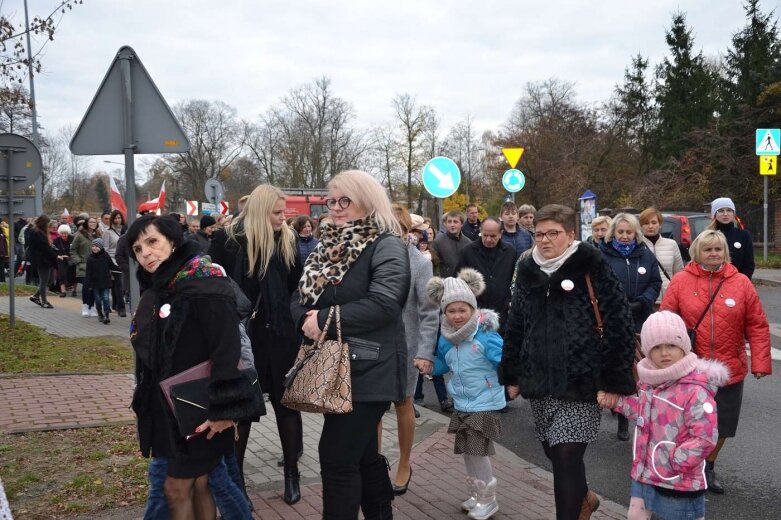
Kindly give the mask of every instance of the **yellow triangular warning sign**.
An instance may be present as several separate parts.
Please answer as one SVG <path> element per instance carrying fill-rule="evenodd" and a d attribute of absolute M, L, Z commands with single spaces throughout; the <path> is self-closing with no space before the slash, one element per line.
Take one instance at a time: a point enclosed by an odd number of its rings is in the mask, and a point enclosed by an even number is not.
<path fill-rule="evenodd" d="M 503 148 L 502 152 L 506 158 L 511 168 L 516 168 L 517 164 L 524 152 L 524 148 Z"/>

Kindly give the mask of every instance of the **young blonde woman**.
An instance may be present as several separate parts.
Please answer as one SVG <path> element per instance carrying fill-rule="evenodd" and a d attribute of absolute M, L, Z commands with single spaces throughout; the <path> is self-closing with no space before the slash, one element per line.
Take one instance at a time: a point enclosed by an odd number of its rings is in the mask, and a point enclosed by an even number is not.
<path fill-rule="evenodd" d="M 238 284 L 257 311 L 255 318 L 250 320 L 248 327 L 256 368 L 263 391 L 268 392 L 276 417 L 278 431 L 284 458 L 284 499 L 289 505 L 300 501 L 299 472 L 297 462 L 302 446 L 302 426 L 300 412 L 288 409 L 280 403 L 283 391 L 284 376 L 293 364 L 298 350 L 298 337 L 290 310 L 290 296 L 296 287 L 301 274 L 295 235 L 285 222 L 285 194 L 272 185 L 260 185 L 251 193 L 242 210 L 227 229 L 215 232 L 209 252 L 213 261 L 221 265 Z M 251 425 L 247 422 L 239 424 L 239 440 L 237 444 L 237 460 L 243 475 L 243 460 Z"/>

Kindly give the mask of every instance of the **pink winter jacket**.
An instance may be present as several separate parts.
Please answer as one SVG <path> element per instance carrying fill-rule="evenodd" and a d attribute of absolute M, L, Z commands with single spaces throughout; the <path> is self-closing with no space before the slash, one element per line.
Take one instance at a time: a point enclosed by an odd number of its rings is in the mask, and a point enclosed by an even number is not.
<path fill-rule="evenodd" d="M 730 377 L 726 368 L 721 362 L 698 359 L 695 354 L 691 353 L 674 365 L 661 371 L 655 368 L 647 357 L 638 363 L 639 382 L 638 395 L 620 398 L 614 410 L 636 423 L 633 450 L 633 462 L 631 478 L 643 483 L 679 491 L 698 491 L 707 489 L 704 473 L 705 459 L 714 448 L 718 439 L 716 406 L 713 398 L 718 387 L 724 385 Z M 663 372 L 678 372 L 664 382 L 658 381 Z"/>

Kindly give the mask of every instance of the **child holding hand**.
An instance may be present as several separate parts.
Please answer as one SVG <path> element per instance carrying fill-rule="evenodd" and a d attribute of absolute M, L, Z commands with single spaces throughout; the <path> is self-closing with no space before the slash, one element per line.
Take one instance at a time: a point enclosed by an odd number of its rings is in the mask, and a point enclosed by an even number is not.
<path fill-rule="evenodd" d="M 456 278 L 431 278 L 426 287 L 430 299 L 441 306 L 443 313 L 434 369 L 434 375 L 440 375 L 451 371 L 452 375 L 447 385 L 454 402 L 455 409 L 447 432 L 456 434 L 454 452 L 463 455 L 466 467 L 470 496 L 461 506 L 472 520 L 487 520 L 499 510 L 496 495 L 497 480 L 494 476 L 490 458 L 495 452 L 493 442 L 501 433 L 500 410 L 505 407 L 504 387 L 499 384 L 496 368 L 502 357 L 503 339 L 498 333 L 499 319 L 495 311 L 477 308 L 476 297 L 486 288 L 482 275 L 474 269 L 464 268 Z"/>
<path fill-rule="evenodd" d="M 637 365 L 639 379 L 637 395 L 625 397 L 598 391 L 598 401 L 601 407 L 612 409 L 636 422 L 631 477 L 629 520 L 650 520 L 652 514 L 667 520 L 704 519 L 704 495 L 707 488 L 705 476 L 705 459 L 714 448 L 718 439 L 716 407 L 714 397 L 717 389 L 728 381 L 728 371 L 724 365 L 716 361 L 698 359 L 691 351 L 691 345 L 684 322 L 678 315 L 668 311 L 662 311 L 651 315 L 642 327 L 641 336 L 642 349 L 645 356 Z"/>

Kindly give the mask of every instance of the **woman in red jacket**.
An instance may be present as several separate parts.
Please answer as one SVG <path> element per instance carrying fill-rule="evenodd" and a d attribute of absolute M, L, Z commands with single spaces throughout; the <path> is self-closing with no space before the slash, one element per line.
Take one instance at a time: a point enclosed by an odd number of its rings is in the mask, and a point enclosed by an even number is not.
<path fill-rule="evenodd" d="M 751 373 L 758 379 L 770 374 L 772 370 L 770 333 L 767 318 L 753 284 L 730 263 L 728 244 L 723 232 L 707 229 L 697 237 L 690 247 L 692 260 L 685 269 L 674 276 L 662 301 L 661 309 L 676 312 L 684 319 L 688 329 L 696 329 L 696 339 L 693 345 L 694 352 L 701 358 L 719 360 L 728 367 L 731 376 L 726 386 L 720 388 L 715 397 L 717 405 L 719 438 L 717 446 L 707 459 L 705 474 L 708 487 L 712 492 L 720 494 L 725 492 L 714 471 L 714 463 L 726 438 L 735 437 L 740 413 L 744 380 L 749 368 L 744 344 L 747 337 L 751 352 Z M 714 293 L 713 303 L 709 304 Z"/>

